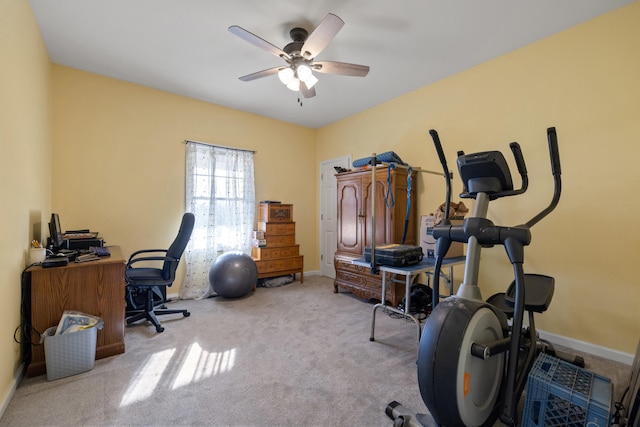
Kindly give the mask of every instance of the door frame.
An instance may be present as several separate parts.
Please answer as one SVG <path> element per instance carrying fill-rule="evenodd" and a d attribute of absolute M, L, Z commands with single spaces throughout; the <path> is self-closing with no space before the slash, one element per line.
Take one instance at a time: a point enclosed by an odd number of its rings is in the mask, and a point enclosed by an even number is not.
<path fill-rule="evenodd" d="M 333 260 L 337 247 L 337 239 L 336 235 L 337 231 L 337 222 L 335 219 L 337 215 L 337 182 L 333 173 L 326 177 L 323 176 L 323 170 L 335 167 L 342 167 L 346 169 L 351 169 L 351 155 L 348 155 L 340 157 L 331 159 L 320 162 L 319 168 L 320 180 L 319 178 L 320 192 L 320 211 L 319 215 L 320 219 L 319 235 L 320 251 L 319 259 L 320 265 L 320 274 L 331 278 L 335 278 L 335 270 L 333 267 Z M 332 224 L 333 226 L 334 239 L 336 243 L 333 247 L 327 247 L 327 240 L 325 234 L 331 231 Z M 334 213 L 333 218 L 335 223 L 331 224 L 325 213 L 330 211 Z M 331 184 L 326 179 L 333 182 L 332 193 L 328 194 L 325 183 Z M 331 262 L 331 266 L 326 263 Z"/>

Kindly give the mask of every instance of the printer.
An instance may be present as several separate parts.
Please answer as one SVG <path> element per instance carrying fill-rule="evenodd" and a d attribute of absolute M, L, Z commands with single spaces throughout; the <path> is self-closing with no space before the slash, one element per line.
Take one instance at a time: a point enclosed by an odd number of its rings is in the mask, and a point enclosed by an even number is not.
<path fill-rule="evenodd" d="M 92 232 L 89 230 L 73 230 L 71 231 L 67 231 L 62 235 L 63 241 L 62 247 L 56 249 L 65 249 L 73 251 L 88 250 L 92 247 L 104 247 L 104 242 L 102 238 L 98 237 L 99 232 Z"/>

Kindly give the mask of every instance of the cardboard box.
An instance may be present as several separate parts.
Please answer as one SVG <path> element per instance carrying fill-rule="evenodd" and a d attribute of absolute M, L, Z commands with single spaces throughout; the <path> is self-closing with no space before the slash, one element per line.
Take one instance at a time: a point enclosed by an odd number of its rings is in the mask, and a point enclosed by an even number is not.
<path fill-rule="evenodd" d="M 433 215 L 423 215 L 421 217 L 419 241 L 423 251 L 424 256 L 430 258 L 435 258 L 436 240 L 433 236 L 433 231 L 435 216 Z M 450 247 L 445 257 L 446 258 L 460 257 L 465 255 L 464 248 L 464 244 L 459 242 L 452 242 Z M 462 225 L 463 221 L 462 219 L 455 219 L 450 221 L 452 225 Z"/>

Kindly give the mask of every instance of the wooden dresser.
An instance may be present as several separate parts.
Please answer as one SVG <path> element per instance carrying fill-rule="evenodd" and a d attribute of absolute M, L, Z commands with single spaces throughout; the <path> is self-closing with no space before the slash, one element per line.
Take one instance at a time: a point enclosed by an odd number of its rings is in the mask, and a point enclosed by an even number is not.
<path fill-rule="evenodd" d="M 341 287 L 364 299 L 381 299 L 381 275 L 371 274 L 369 269 L 352 264 L 352 260 L 363 257 L 364 248 L 371 245 L 371 197 L 373 187 L 376 192 L 376 245 L 402 242 L 407 205 L 408 171 L 402 168 L 393 169 L 389 172 L 387 167 L 383 166 L 376 169 L 376 183 L 372 185 L 372 169 L 356 170 L 337 174 L 337 249 L 334 259 L 336 274 L 334 282 L 334 292 L 338 292 Z M 412 172 L 411 199 L 408 226 L 405 244 L 417 246 L 416 171 Z M 404 296 L 405 284 L 391 282 L 391 278 L 387 275 L 388 288 L 386 298 L 393 306 L 397 306 Z M 387 205 L 393 197 L 393 206 L 388 208 Z"/>
<path fill-rule="evenodd" d="M 303 284 L 303 255 L 299 255 L 299 246 L 296 242 L 295 233 L 295 222 L 293 222 L 293 205 L 274 203 L 260 203 L 259 214 L 258 231 L 264 233 L 265 246 L 252 248 L 252 255 L 257 266 L 259 279 L 293 274 L 295 279 L 295 274 L 300 273 L 300 280 Z"/>

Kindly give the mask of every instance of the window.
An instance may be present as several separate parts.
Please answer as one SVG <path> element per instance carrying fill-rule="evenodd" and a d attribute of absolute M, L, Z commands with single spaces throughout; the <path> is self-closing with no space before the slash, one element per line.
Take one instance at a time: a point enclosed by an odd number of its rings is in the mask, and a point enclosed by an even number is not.
<path fill-rule="evenodd" d="M 180 292 L 180 297 L 184 299 L 193 299 L 204 298 L 210 294 L 208 274 L 210 266 L 217 256 L 230 251 L 239 251 L 249 254 L 251 249 L 251 233 L 254 227 L 255 211 L 255 196 L 253 155 L 252 151 L 221 147 L 188 141 L 186 151 L 186 201 L 187 211 L 194 213 L 196 218 L 194 230 L 185 254 L 187 267 L 186 277 Z"/>

